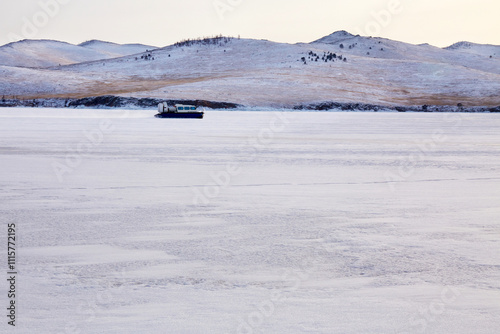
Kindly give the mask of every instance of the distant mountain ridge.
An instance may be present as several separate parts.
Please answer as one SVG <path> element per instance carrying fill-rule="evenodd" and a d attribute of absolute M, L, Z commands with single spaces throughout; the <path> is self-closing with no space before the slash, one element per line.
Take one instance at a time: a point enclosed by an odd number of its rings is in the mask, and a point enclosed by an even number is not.
<path fill-rule="evenodd" d="M 80 46 L 84 47 L 101 44 L 111 45 L 120 46 L 136 46 L 141 47 L 158 48 L 156 47 L 150 46 L 138 43 L 134 43 L 120 44 L 112 42 L 105 41 L 93 39 L 94 40 L 89 40 L 81 43 L 76 46 Z"/>
<path fill-rule="evenodd" d="M 148 49 L 155 49 L 156 47 L 139 44 L 119 44 L 95 40 L 85 42 L 78 45 L 74 45 L 69 43 L 53 40 L 22 40 L 22 41 L 10 43 L 0 47 L 0 65 L 19 67 L 41 68 L 72 64 L 97 60 L 114 58 L 142 52 Z"/>

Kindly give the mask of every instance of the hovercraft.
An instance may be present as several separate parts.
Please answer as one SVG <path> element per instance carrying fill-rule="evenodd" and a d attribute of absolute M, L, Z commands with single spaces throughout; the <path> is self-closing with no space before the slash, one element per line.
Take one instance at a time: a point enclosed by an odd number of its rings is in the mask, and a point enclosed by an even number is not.
<path fill-rule="evenodd" d="M 203 119 L 204 112 L 197 111 L 197 107 L 192 105 L 185 105 L 177 104 L 173 106 L 168 106 L 167 102 L 163 102 L 158 105 L 158 114 L 155 115 L 155 117 L 160 118 L 190 118 Z"/>

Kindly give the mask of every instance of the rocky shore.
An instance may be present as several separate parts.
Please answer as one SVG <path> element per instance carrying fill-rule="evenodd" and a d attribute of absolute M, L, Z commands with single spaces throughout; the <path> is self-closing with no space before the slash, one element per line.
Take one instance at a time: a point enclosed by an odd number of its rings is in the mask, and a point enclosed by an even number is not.
<path fill-rule="evenodd" d="M 47 99 L 4 99 L 0 100 L 0 107 L 29 107 L 52 108 L 115 108 L 154 109 L 161 102 L 165 101 L 172 105 L 175 104 L 186 104 L 213 109 L 236 109 L 255 108 L 255 106 L 251 107 L 229 102 L 222 102 L 202 100 L 167 100 L 151 98 L 136 98 L 108 95 L 104 96 L 90 97 L 78 99 L 51 98 Z M 433 105 L 411 106 L 388 106 L 358 103 L 344 103 L 330 101 L 310 104 L 303 104 L 291 106 L 282 106 L 283 109 L 318 111 L 338 110 L 347 111 L 371 111 L 375 112 L 380 111 L 415 112 L 477 112 L 481 113 L 494 112 L 500 112 L 500 106 L 495 107 L 473 106 L 464 106 L 460 104 L 456 106 L 441 106 Z M 277 107 L 269 107 L 273 110 Z M 265 108 L 265 106 L 260 106 L 260 108 Z"/>

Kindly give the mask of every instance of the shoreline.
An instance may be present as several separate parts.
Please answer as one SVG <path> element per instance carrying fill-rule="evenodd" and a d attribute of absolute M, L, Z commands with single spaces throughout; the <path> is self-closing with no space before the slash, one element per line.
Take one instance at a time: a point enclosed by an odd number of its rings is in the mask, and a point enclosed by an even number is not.
<path fill-rule="evenodd" d="M 104 96 L 100 96 L 77 99 L 73 98 L 59 98 L 21 99 L 4 99 L 0 100 L 0 107 L 64 108 L 88 109 L 121 109 L 125 108 L 140 109 L 156 109 L 158 104 L 165 101 L 170 104 L 187 104 L 212 109 L 234 110 L 251 109 L 249 110 L 262 109 L 280 109 L 294 111 L 328 111 L 332 110 L 376 112 L 381 111 L 404 112 L 456 112 L 477 113 L 500 112 L 500 106 L 495 107 L 479 106 L 464 106 L 460 104 L 456 106 L 444 105 L 398 106 L 389 106 L 359 103 L 346 103 L 330 101 L 319 102 L 315 103 L 277 106 L 247 106 L 230 102 L 199 100 L 171 99 L 170 100 L 150 98 L 138 98 L 108 95 Z"/>

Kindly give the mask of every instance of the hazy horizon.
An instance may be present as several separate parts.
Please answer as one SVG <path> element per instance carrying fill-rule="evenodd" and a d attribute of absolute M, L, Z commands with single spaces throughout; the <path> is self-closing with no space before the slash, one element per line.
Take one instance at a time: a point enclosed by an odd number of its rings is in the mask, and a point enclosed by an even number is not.
<path fill-rule="evenodd" d="M 94 39 L 122 44 L 137 43 L 161 47 L 170 45 L 182 39 L 219 35 L 239 36 L 243 38 L 262 39 L 286 43 L 311 42 L 339 30 L 345 30 L 355 35 L 381 37 L 413 44 L 427 43 L 440 47 L 445 47 L 461 41 L 483 44 L 500 45 L 500 24 L 495 16 L 500 10 L 500 4 L 491 0 L 480 0 L 472 4 L 466 0 L 455 1 L 447 0 L 435 1 L 425 0 L 415 3 L 408 0 L 361 0 L 349 3 L 335 0 L 327 3 L 319 0 L 275 0 L 270 3 L 262 0 L 187 0 L 182 2 L 170 1 L 145 0 L 139 3 L 128 0 L 109 0 L 105 1 L 87 0 L 28 0 L 4 4 L 0 17 L 0 45 L 24 39 L 48 39 L 77 44 Z"/>

